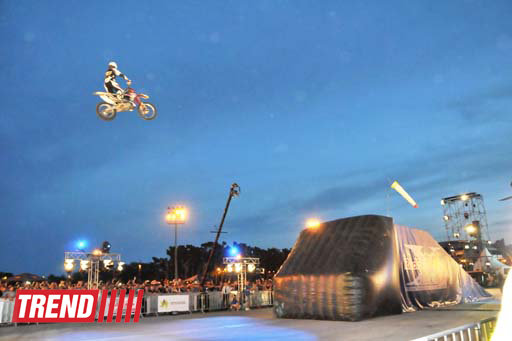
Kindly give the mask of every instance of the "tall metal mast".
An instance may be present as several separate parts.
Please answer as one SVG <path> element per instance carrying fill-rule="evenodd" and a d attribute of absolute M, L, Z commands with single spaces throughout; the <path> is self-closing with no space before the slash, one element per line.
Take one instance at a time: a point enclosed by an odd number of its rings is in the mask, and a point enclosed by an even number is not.
<path fill-rule="evenodd" d="M 210 264 L 218 244 L 218 240 L 222 232 L 222 228 L 229 208 L 230 203 L 232 198 L 240 194 L 240 188 L 238 184 L 234 183 L 231 186 L 230 191 L 224 211 L 219 227 L 217 231 L 215 240 L 212 248 L 209 255 L 207 263 L 204 269 L 201 281 L 201 286 L 204 285 Z"/>

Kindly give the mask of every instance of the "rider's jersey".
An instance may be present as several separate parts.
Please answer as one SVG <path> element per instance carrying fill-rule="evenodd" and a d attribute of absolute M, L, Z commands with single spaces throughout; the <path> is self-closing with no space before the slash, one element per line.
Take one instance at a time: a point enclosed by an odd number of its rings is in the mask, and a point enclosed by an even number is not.
<path fill-rule="evenodd" d="M 126 76 L 120 72 L 117 68 L 115 69 L 108 68 L 105 74 L 104 82 L 107 83 L 114 81 L 115 81 L 116 77 L 118 76 L 126 79 Z"/>

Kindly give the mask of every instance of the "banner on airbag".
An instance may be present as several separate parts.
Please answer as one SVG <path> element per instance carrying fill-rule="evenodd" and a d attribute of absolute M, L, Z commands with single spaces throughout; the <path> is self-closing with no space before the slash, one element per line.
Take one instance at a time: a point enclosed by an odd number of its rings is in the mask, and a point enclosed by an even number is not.
<path fill-rule="evenodd" d="M 411 311 L 417 308 L 432 307 L 449 304 L 472 301 L 489 296 L 432 237 L 425 231 L 395 225 L 399 252 L 402 304 L 404 311 Z"/>

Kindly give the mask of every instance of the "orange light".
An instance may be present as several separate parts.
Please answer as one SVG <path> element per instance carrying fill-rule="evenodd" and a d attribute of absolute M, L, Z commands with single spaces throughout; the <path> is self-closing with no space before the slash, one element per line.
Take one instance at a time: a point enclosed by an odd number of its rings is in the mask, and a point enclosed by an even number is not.
<path fill-rule="evenodd" d="M 172 224 L 181 224 L 185 223 L 188 213 L 187 215 L 187 210 L 185 207 L 181 206 L 177 206 L 172 209 L 169 209 L 168 213 L 167 213 L 165 218 L 167 223 Z"/>
<path fill-rule="evenodd" d="M 465 227 L 466 232 L 471 235 L 475 233 L 477 230 L 477 229 L 474 225 L 470 224 Z"/>
<path fill-rule="evenodd" d="M 166 217 L 166 221 L 168 222 L 172 222 L 172 221 L 176 220 L 175 215 L 171 213 L 167 213 Z"/>
<path fill-rule="evenodd" d="M 317 229 L 320 225 L 321 224 L 319 220 L 315 219 L 308 219 L 306 222 L 306 228 L 311 229 Z"/>

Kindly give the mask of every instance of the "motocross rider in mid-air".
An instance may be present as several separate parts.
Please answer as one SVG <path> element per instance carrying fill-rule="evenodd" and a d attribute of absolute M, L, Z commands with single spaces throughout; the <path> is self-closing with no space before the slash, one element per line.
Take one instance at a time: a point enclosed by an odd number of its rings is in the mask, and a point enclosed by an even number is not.
<path fill-rule="evenodd" d="M 107 71 L 105 73 L 104 83 L 104 87 L 107 92 L 114 94 L 124 94 L 124 90 L 121 87 L 116 81 L 116 76 L 122 77 L 127 83 L 131 82 L 129 78 L 120 71 L 117 66 L 117 63 L 113 61 L 109 62 Z M 128 100 L 135 106 L 135 104 L 129 96 L 123 96 Z M 121 96 L 119 100 L 122 100 Z"/>

